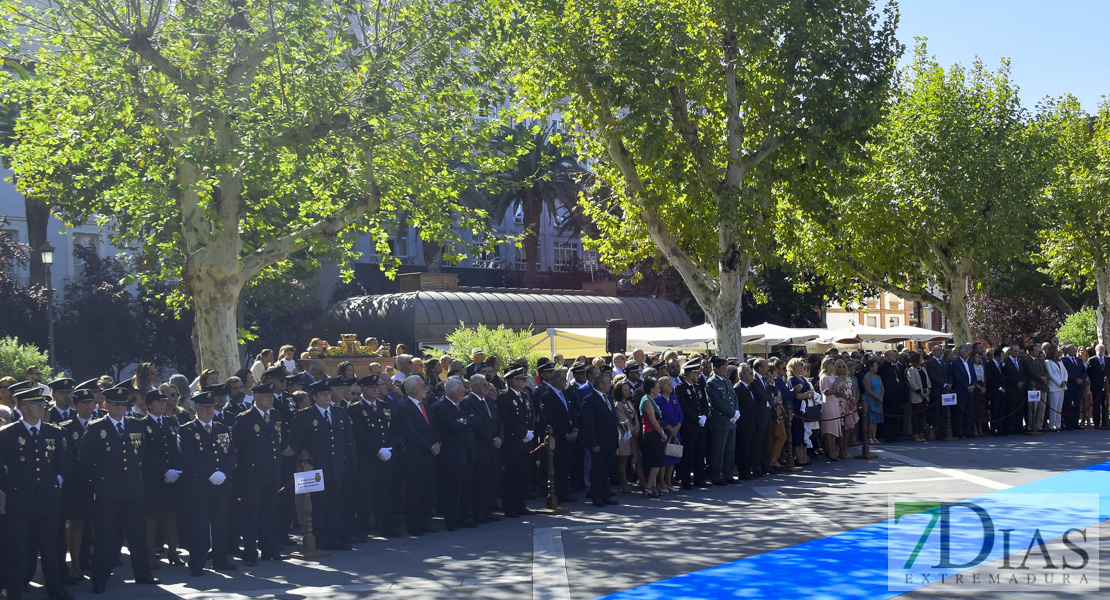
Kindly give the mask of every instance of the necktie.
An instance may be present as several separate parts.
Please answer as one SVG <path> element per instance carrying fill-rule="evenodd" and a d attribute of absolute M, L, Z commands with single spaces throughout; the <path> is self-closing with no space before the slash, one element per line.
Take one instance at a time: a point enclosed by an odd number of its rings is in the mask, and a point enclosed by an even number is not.
<path fill-rule="evenodd" d="M 60 412 L 61 417 L 60 421 L 65 421 L 69 419 L 68 414 L 68 410 L 65 410 Z"/>
<path fill-rule="evenodd" d="M 205 426 L 206 433 L 211 434 L 212 428 L 211 423 L 206 423 Z"/>
<path fill-rule="evenodd" d="M 427 413 L 422 402 L 418 401 L 417 400 L 417 404 L 426 422 L 426 423 L 430 424 Z"/>
<path fill-rule="evenodd" d="M 329 411 L 328 409 L 325 409 L 324 416 L 325 420 L 329 423 L 329 426 L 331 423 Z"/>
<path fill-rule="evenodd" d="M 490 408 L 489 404 L 487 400 L 483 398 L 482 401 L 487 410 L 487 413 L 492 420 L 492 412 Z"/>
<path fill-rule="evenodd" d="M 125 432 L 124 431 L 124 427 L 122 421 L 117 423 L 117 431 L 120 436 L 123 437 Z"/>
<path fill-rule="evenodd" d="M 162 426 L 162 422 L 161 417 L 157 417 L 156 416 L 155 421 L 160 428 Z"/>
<path fill-rule="evenodd" d="M 270 423 L 270 420 L 268 412 L 267 412 L 263 414 L 264 420 L 265 423 L 268 424 Z"/>
<path fill-rule="evenodd" d="M 612 412 L 613 408 L 612 402 L 608 393 L 606 393 L 602 394 L 602 396 L 605 401 L 608 408 Z"/>
<path fill-rule="evenodd" d="M 33 442 L 37 440 L 37 436 L 38 430 L 37 426 L 34 426 L 30 428 L 30 432 L 31 436 Z"/>

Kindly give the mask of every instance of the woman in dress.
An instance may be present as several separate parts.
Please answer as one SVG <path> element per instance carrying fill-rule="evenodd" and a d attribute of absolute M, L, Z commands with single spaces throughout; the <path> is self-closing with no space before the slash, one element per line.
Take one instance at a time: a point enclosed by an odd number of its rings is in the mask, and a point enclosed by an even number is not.
<path fill-rule="evenodd" d="M 787 364 L 787 370 L 790 375 L 786 382 L 794 397 L 793 409 L 794 417 L 791 424 L 791 433 L 796 465 L 808 465 L 810 461 L 807 449 L 811 444 L 810 438 L 812 431 L 819 426 L 814 422 L 808 422 L 803 419 L 807 407 L 816 406 L 816 395 L 809 380 L 809 364 L 804 358 L 794 358 Z"/>
<path fill-rule="evenodd" d="M 876 437 L 877 425 L 884 422 L 884 416 L 882 415 L 883 391 L 881 379 L 878 374 L 879 361 L 871 357 L 866 364 L 867 371 L 863 380 L 864 392 L 864 399 L 867 405 L 868 440 L 869 444 L 878 444 Z"/>
<path fill-rule="evenodd" d="M 964 415 L 971 418 L 973 422 L 974 437 L 983 437 L 982 427 L 983 423 L 987 421 L 987 406 L 985 394 L 986 389 L 985 384 L 985 373 L 980 352 L 972 352 L 971 355 L 972 366 L 977 379 L 975 389 L 973 393 L 974 401 L 974 411 L 969 415 Z"/>
<path fill-rule="evenodd" d="M 631 433 L 630 446 L 631 454 L 627 462 L 631 461 L 632 470 L 636 477 L 637 484 L 642 490 L 646 479 L 644 475 L 643 460 L 640 445 L 640 439 L 642 435 L 642 425 L 637 402 L 632 395 L 632 384 L 623 373 L 614 377 L 615 387 L 621 387 L 621 401 L 624 407 L 624 412 L 629 418 Z M 627 482 L 627 467 L 624 474 Z"/>
<path fill-rule="evenodd" d="M 837 376 L 838 364 L 846 370 L 842 360 L 831 358 L 825 358 L 821 365 L 819 388 L 823 397 L 823 402 L 821 406 L 821 419 L 820 426 L 824 451 L 828 461 L 832 462 L 840 460 L 836 455 L 835 450 L 836 439 L 841 436 L 841 413 L 840 400 L 843 393 L 844 378 L 843 374 Z"/>
<path fill-rule="evenodd" d="M 647 472 L 647 477 L 642 486 L 643 496 L 658 497 L 661 493 L 659 482 L 659 475 L 663 461 L 663 446 L 667 437 L 659 421 L 661 411 L 654 398 L 658 391 L 657 381 L 651 377 L 643 378 L 642 396 L 639 402 L 639 408 L 643 426 L 640 444 L 644 467 Z"/>
<path fill-rule="evenodd" d="M 633 428 L 639 428 L 639 423 L 636 413 L 632 408 L 628 400 L 630 392 L 630 385 L 625 379 L 618 385 L 613 385 L 611 392 L 614 406 L 614 410 L 618 423 L 617 473 L 623 494 L 632 492 L 628 479 L 628 472 L 629 462 L 633 455 L 633 449 L 636 444 L 633 435 Z"/>
<path fill-rule="evenodd" d="M 1067 370 L 1059 359 L 1057 348 L 1049 344 L 1045 344 L 1045 364 L 1048 380 L 1048 409 L 1049 431 L 1059 431 L 1061 424 L 1061 413 L 1063 400 L 1067 384 Z"/>
<path fill-rule="evenodd" d="M 669 377 L 663 377 L 658 380 L 659 393 L 655 399 L 661 410 L 660 424 L 667 435 L 667 440 L 681 445 L 680 429 L 683 419 L 683 415 L 680 403 L 674 392 L 673 385 Z M 673 483 L 673 475 L 675 467 L 681 461 L 680 457 L 667 456 L 664 453 L 660 478 L 662 489 L 668 492 L 672 492 L 676 489 Z"/>
<path fill-rule="evenodd" d="M 841 439 L 839 459 L 849 458 L 846 448 L 856 442 L 856 427 L 859 422 L 858 408 L 859 394 L 857 379 L 857 364 L 850 360 L 845 363 L 845 381 L 843 391 L 844 395 L 842 399 L 843 430 Z"/>

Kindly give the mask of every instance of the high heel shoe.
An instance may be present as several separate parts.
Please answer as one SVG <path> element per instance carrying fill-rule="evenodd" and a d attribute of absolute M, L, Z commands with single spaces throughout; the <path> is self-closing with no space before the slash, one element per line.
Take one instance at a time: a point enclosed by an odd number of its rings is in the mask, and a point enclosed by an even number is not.
<path fill-rule="evenodd" d="M 184 560 L 183 562 L 176 551 L 172 551 L 168 556 L 168 560 L 169 564 L 175 566 L 179 566 L 184 565 Z"/>

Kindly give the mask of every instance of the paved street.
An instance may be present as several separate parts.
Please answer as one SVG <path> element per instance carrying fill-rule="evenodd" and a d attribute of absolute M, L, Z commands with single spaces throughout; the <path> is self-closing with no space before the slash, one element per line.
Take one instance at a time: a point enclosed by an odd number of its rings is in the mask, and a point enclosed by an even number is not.
<path fill-rule="evenodd" d="M 875 447 L 879 460 L 852 460 L 829 464 L 821 462 L 797 475 L 770 477 L 725 488 L 671 494 L 658 500 L 622 495 L 623 505 L 602 512 L 575 502 L 569 515 L 504 521 L 475 529 L 440 533 L 416 538 L 378 539 L 313 564 L 294 560 L 284 564 L 266 563 L 228 575 L 209 572 L 202 578 L 191 578 L 183 567 L 164 567 L 156 574 L 166 583 L 157 588 L 122 583 L 118 573 L 109 586 L 107 598 L 326 598 L 514 599 L 589 599 L 886 520 L 887 494 L 948 493 L 972 497 L 1110 460 L 1107 444 L 1110 432 L 1088 430 L 1031 437 L 984 438 L 948 443 L 908 443 Z M 953 591 L 934 584 L 905 595 L 912 598 L 952 597 Z M 90 593 L 88 582 L 70 589 L 80 597 Z M 1044 595 L 1007 592 L 1007 597 L 1040 597 Z M 796 585 L 805 586 L 805 572 L 799 572 Z M 1110 539 L 1110 528 L 1102 528 L 1103 541 Z M 820 557 L 849 561 L 851 557 Z M 1103 581 L 1110 581 L 1104 564 Z M 978 591 L 977 598 L 994 597 Z"/>

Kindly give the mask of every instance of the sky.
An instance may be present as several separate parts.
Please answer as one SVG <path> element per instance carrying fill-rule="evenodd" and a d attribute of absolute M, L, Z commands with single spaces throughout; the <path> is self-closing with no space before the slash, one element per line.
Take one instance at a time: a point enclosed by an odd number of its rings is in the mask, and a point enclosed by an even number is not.
<path fill-rule="evenodd" d="M 1095 112 L 1104 95 L 1110 94 L 1110 0 L 897 0 L 901 16 L 897 36 L 906 47 L 903 65 L 912 58 L 915 37 L 928 37 L 928 51 L 946 66 L 959 62 L 969 66 L 979 55 L 989 70 L 997 70 L 1003 57 L 1011 59 L 1011 80 L 1019 86 L 1023 105 L 1032 110 L 1043 97 L 1070 93 L 1077 97 L 1087 112 Z"/>

